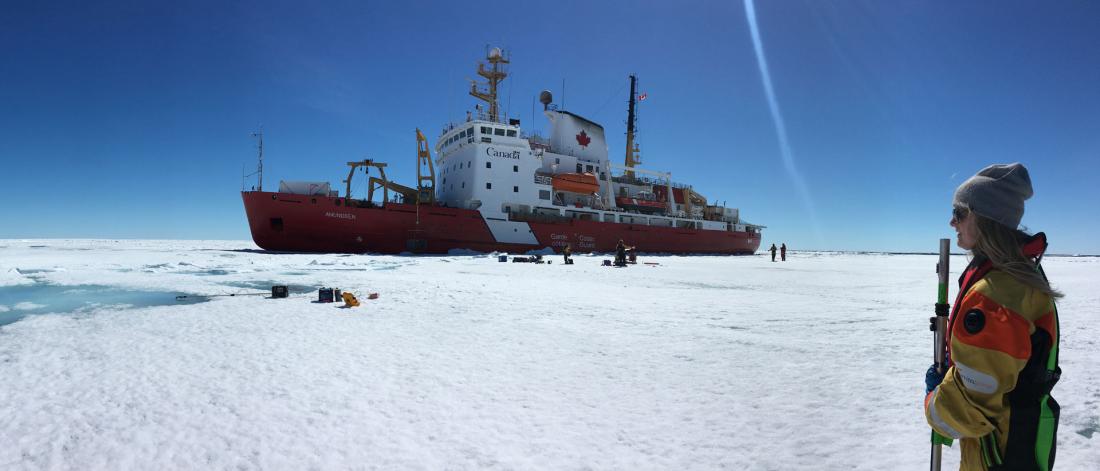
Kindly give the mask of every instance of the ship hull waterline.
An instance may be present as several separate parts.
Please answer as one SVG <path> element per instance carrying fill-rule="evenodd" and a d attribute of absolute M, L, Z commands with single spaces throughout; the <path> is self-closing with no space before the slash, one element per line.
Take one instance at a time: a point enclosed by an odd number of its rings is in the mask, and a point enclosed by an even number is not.
<path fill-rule="evenodd" d="M 343 198 L 254 191 L 244 191 L 242 196 L 253 240 L 262 249 L 272 251 L 328 253 L 374 253 L 393 254 L 404 253 L 445 254 L 453 250 L 518 253 L 551 248 L 558 253 L 568 243 L 575 253 L 614 251 L 619 240 L 641 252 L 683 254 L 752 254 L 760 247 L 759 233 L 694 229 L 582 220 L 543 221 L 531 220 L 527 223 L 538 244 L 498 242 L 477 210 L 433 206 L 393 203 L 363 207 L 345 205 Z"/>

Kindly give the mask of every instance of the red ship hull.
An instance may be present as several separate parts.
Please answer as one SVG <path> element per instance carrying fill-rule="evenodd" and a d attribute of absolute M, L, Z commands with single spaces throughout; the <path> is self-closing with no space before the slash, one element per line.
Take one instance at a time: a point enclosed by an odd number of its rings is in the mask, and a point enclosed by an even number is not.
<path fill-rule="evenodd" d="M 459 248 L 486 253 L 495 251 L 519 253 L 550 247 L 558 252 L 569 243 L 575 252 L 612 252 L 620 239 L 640 252 L 718 254 L 752 254 L 760 247 L 759 233 L 692 229 L 580 220 L 545 222 L 527 222 L 539 244 L 502 243 L 496 240 L 479 212 L 475 210 L 407 204 L 388 203 L 384 206 L 364 207 L 346 206 L 342 198 L 247 191 L 242 196 L 253 240 L 264 250 L 300 252 L 387 253 L 393 254 L 406 252 L 440 254 Z"/>

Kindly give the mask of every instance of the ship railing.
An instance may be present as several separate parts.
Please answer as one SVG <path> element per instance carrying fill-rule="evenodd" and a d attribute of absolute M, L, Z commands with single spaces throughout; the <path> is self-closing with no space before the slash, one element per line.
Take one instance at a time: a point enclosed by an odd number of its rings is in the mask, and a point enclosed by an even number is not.
<path fill-rule="evenodd" d="M 459 122 L 451 121 L 445 124 L 441 135 L 445 134 L 456 127 L 475 121 L 480 121 L 487 122 L 499 125 L 510 126 L 519 128 L 518 119 L 515 119 L 516 124 L 512 124 L 513 118 L 510 118 L 507 113 L 501 112 L 496 121 L 492 120 L 487 110 L 479 110 L 476 112 L 471 112 L 466 118 Z"/>
<path fill-rule="evenodd" d="M 483 121 L 494 122 L 497 124 L 503 124 L 507 125 L 509 122 L 509 117 L 507 113 L 502 111 L 500 112 L 498 117 L 499 121 L 494 121 L 490 119 L 490 115 L 488 111 L 489 110 L 481 109 L 472 114 L 472 119 Z"/>
<path fill-rule="evenodd" d="M 548 223 L 559 223 L 579 219 L 587 219 L 602 222 L 661 227 L 668 227 L 690 229 L 704 229 L 704 225 L 708 222 L 725 222 L 722 229 L 712 228 L 708 230 L 717 230 L 734 231 L 736 226 L 743 225 L 746 231 L 753 234 L 759 234 L 765 226 L 745 223 L 738 223 L 727 221 L 712 221 L 700 218 L 684 217 L 678 215 L 648 214 L 626 211 L 621 209 L 588 211 L 595 208 L 583 207 L 584 211 L 570 211 L 570 207 L 566 207 L 565 214 L 551 214 L 535 211 L 513 211 L 508 214 L 509 220 L 523 222 Z M 554 204 L 555 208 L 562 205 Z"/>
<path fill-rule="evenodd" d="M 546 175 L 534 174 L 534 183 L 538 184 L 547 185 L 552 185 L 552 177 Z"/>
<path fill-rule="evenodd" d="M 656 179 L 648 177 L 630 177 L 623 175 L 621 176 L 613 176 L 612 178 L 613 182 L 620 184 L 648 185 L 655 186 L 667 186 L 669 182 L 663 179 Z M 684 189 L 688 188 L 690 186 L 681 182 L 671 181 L 673 188 Z"/>

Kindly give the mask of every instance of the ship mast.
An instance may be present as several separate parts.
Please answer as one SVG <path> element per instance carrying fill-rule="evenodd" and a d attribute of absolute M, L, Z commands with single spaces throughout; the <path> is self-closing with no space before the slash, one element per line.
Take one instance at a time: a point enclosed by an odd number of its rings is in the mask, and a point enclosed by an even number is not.
<path fill-rule="evenodd" d="M 258 168 L 257 166 L 258 181 L 257 190 L 262 192 L 262 181 L 263 159 L 263 136 L 262 125 L 259 132 L 252 132 L 251 136 L 258 138 Z"/>
<path fill-rule="evenodd" d="M 507 75 L 503 68 L 503 64 L 508 64 L 509 60 L 503 57 L 501 49 L 493 47 L 487 54 L 487 60 L 491 65 L 491 69 L 486 69 L 485 63 L 478 63 L 478 74 L 486 79 L 488 88 L 487 90 L 479 89 L 478 82 L 471 80 L 471 86 L 470 95 L 487 102 L 489 109 L 489 120 L 493 122 L 501 122 L 499 118 L 499 106 L 497 102 L 498 85 Z"/>
<path fill-rule="evenodd" d="M 625 166 L 628 170 L 624 174 L 630 179 L 634 179 L 634 173 L 632 169 L 637 165 L 641 163 L 638 156 L 639 150 L 637 144 L 634 142 L 636 117 L 635 109 L 636 103 L 635 99 L 636 95 L 636 75 L 630 74 L 630 94 L 629 98 L 626 140 L 626 147 Z"/>

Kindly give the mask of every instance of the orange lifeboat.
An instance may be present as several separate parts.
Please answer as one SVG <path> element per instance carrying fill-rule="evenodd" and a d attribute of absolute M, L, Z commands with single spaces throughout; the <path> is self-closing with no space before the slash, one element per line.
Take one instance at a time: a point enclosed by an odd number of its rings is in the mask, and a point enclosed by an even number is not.
<path fill-rule="evenodd" d="M 599 188 L 599 184 L 596 176 L 590 173 L 565 173 L 554 175 L 552 179 L 552 188 L 557 191 L 562 191 L 586 194 L 594 194 L 598 192 Z"/>

